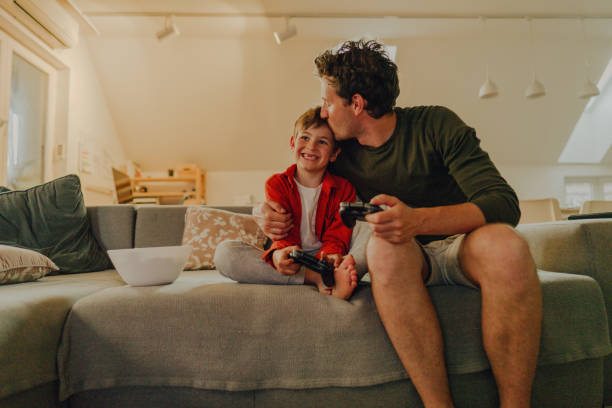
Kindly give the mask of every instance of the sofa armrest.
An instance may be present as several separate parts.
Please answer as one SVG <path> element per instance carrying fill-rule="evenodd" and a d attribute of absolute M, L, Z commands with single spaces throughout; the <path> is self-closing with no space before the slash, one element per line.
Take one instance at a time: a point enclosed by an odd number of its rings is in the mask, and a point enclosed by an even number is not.
<path fill-rule="evenodd" d="M 526 239 L 538 268 L 544 270 L 575 274 L 586 275 L 595 279 L 601 287 L 605 300 L 608 316 L 612 313 L 612 219 L 585 220 L 563 221 L 534 224 L 523 224 L 516 228 L 522 236 Z"/>
<path fill-rule="evenodd" d="M 134 240 L 135 210 L 133 206 L 122 204 L 118 205 L 92 206 L 87 208 L 87 212 L 92 230 L 96 239 L 104 250 L 115 249 L 132 248 Z"/>
<path fill-rule="evenodd" d="M 586 275 L 595 279 L 602 289 L 608 320 L 609 333 L 612 338 L 612 282 L 612 219 L 586 219 L 521 225 L 516 229 L 527 241 L 538 268 L 544 270 Z M 604 400 L 607 404 L 612 402 L 612 354 L 604 362 Z"/>

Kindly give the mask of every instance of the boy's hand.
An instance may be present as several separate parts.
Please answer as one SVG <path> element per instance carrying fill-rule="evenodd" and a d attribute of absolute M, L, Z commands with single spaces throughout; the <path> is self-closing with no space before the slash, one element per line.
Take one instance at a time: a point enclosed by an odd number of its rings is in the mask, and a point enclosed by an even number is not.
<path fill-rule="evenodd" d="M 339 266 L 342 261 L 342 256 L 339 254 L 326 254 L 323 250 L 320 254 L 320 259 L 325 261 L 332 265 L 335 269 Z"/>
<path fill-rule="evenodd" d="M 299 270 L 301 265 L 293 262 L 295 261 L 287 256 L 290 252 L 295 249 L 300 250 L 300 246 L 292 246 L 279 249 L 274 251 L 272 257 L 273 263 L 278 272 L 284 275 L 295 275 Z"/>
<path fill-rule="evenodd" d="M 374 235 L 394 244 L 401 244 L 407 242 L 419 233 L 424 220 L 419 216 L 420 212 L 416 211 L 405 204 L 397 198 L 389 195 L 382 194 L 374 197 L 370 202 L 371 204 L 382 205 L 387 205 L 389 208 L 383 211 L 372 214 L 368 214 L 365 218 L 370 225 Z"/>
<path fill-rule="evenodd" d="M 273 201 L 267 200 L 267 201 L 259 204 L 254 207 L 252 213 L 254 220 L 267 237 L 275 241 L 285 238 L 293 227 L 292 215 L 280 204 Z"/>

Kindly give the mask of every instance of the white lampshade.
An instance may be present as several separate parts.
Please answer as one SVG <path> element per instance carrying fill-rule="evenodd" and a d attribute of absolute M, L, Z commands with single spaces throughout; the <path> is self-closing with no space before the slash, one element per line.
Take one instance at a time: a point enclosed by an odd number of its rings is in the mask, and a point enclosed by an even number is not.
<path fill-rule="evenodd" d="M 598 88 L 593 82 L 588 79 L 586 79 L 581 89 L 578 94 L 579 97 L 585 99 L 595 96 L 599 96 L 600 92 Z"/>
<path fill-rule="evenodd" d="M 496 85 L 494 82 L 487 78 L 485 82 L 482 85 L 479 90 L 479 98 L 483 99 L 488 98 L 492 98 L 498 96 L 499 93 Z"/>
<path fill-rule="evenodd" d="M 532 81 L 526 89 L 525 92 L 525 97 L 528 98 L 533 99 L 538 98 L 543 96 L 547 93 L 546 92 L 545 88 L 541 82 L 536 79 L 535 75 Z"/>

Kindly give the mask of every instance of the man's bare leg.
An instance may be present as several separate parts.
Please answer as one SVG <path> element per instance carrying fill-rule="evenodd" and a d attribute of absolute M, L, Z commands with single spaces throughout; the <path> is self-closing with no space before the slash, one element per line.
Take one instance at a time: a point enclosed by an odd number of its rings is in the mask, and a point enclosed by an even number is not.
<path fill-rule="evenodd" d="M 509 226 L 501 224 L 489 224 L 474 231 L 466 237 L 460 252 L 460 259 L 465 275 L 480 286 L 482 294 L 482 320 L 483 342 L 498 388 L 501 407 L 529 407 L 539 348 L 542 313 L 542 302 L 541 289 L 533 259 L 525 242 Z"/>
<path fill-rule="evenodd" d="M 368 267 L 371 275 L 372 289 L 377 309 L 387 333 L 403 365 L 426 407 L 453 407 L 452 403 L 443 353 L 443 342 L 438 318 L 424 283 L 428 268 L 420 247 L 413 240 L 403 245 L 396 245 L 377 237 L 371 236 L 367 248 Z"/>

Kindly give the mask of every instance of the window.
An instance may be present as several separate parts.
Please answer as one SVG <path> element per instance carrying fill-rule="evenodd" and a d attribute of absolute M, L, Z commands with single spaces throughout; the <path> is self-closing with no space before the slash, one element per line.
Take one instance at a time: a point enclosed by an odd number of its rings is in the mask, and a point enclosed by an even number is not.
<path fill-rule="evenodd" d="M 572 208 L 580 207 L 584 201 L 591 200 L 608 200 L 612 201 L 612 176 L 593 176 L 589 177 L 565 177 L 565 207 Z"/>
<path fill-rule="evenodd" d="M 612 181 L 608 182 L 604 182 L 603 187 L 603 199 L 608 201 L 612 201 Z"/>
<path fill-rule="evenodd" d="M 593 184 L 588 182 L 566 182 L 565 187 L 565 203 L 567 207 L 571 208 L 580 207 L 583 202 L 589 200 L 593 199 Z"/>
<path fill-rule="evenodd" d="M 9 102 L 0 106 L 0 185 L 5 185 L 12 189 L 23 189 L 39 184 L 52 177 L 53 118 L 55 114 L 55 104 L 56 70 L 32 52 L 21 45 L 5 33 L 0 30 L 0 84 L 8 84 L 8 87 L 0 87 L 0 99 Z"/>

